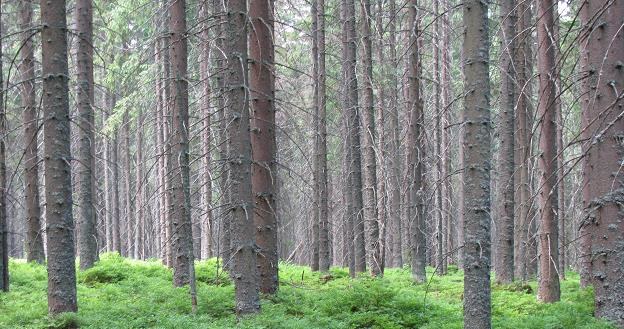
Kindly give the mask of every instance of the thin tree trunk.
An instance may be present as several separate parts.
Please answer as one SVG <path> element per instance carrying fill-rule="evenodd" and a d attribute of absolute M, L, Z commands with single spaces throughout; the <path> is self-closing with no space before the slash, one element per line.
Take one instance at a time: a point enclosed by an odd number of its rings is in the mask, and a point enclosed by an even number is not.
<path fill-rule="evenodd" d="M 319 58 L 318 49 L 318 0 L 312 0 L 311 13 L 312 22 L 311 26 L 312 44 L 312 78 L 314 86 L 313 95 L 313 132 L 314 136 L 313 141 L 313 195 L 313 213 L 311 225 L 311 259 L 310 266 L 312 271 L 319 271 L 319 233 L 320 211 L 320 192 L 319 194 L 320 184 L 319 179 L 320 173 L 319 154 L 320 132 L 319 103 L 318 94 L 319 96 L 318 67 Z"/>
<path fill-rule="evenodd" d="M 435 189 L 436 233 L 436 266 L 438 274 L 442 275 L 446 274 L 447 270 L 445 234 L 444 226 L 446 216 L 444 211 L 443 196 L 444 188 L 443 186 L 446 179 L 443 169 L 444 164 L 442 151 L 443 135 L 442 118 L 445 110 L 442 106 L 441 65 L 441 35 L 442 35 L 441 28 L 443 18 L 440 15 L 440 0 L 436 0 L 434 5 L 435 9 L 436 20 L 435 24 L 434 45 L 433 49 L 434 53 L 435 89 L 435 106 L 436 110 L 435 121 L 435 159 L 436 171 Z"/>
<path fill-rule="evenodd" d="M 72 214 L 72 202 L 71 167 L 68 159 L 71 159 L 70 138 L 68 72 L 66 4 L 64 0 L 42 0 L 40 4 L 41 12 L 42 39 L 50 42 L 42 42 L 42 58 L 43 94 L 42 105 L 44 117 L 44 158 L 45 174 L 46 225 L 48 256 L 48 310 L 51 316 L 64 312 L 77 312 L 74 234 L 74 224 Z"/>
<path fill-rule="evenodd" d="M 424 120 L 423 105 L 420 93 L 420 66 L 418 37 L 419 36 L 417 0 L 411 0 L 409 4 L 409 26 L 410 32 L 409 36 L 408 65 L 409 111 L 408 127 L 407 160 L 408 198 L 408 217 L 410 224 L 411 263 L 412 279 L 416 282 L 424 282 L 426 278 L 425 266 L 426 262 L 425 226 L 423 198 L 422 168 L 423 164 L 423 139 L 421 135 Z"/>
<path fill-rule="evenodd" d="M 491 327 L 490 259 L 491 255 L 490 241 L 490 205 L 491 129 L 490 106 L 489 50 L 490 46 L 488 19 L 488 2 L 475 0 L 464 1 L 463 18 L 465 27 L 463 49 L 464 58 L 465 90 L 463 121 L 464 128 L 462 145 L 464 197 L 462 208 L 464 215 L 464 328 L 473 328 L 486 329 Z"/>
<path fill-rule="evenodd" d="M 496 201 L 499 209 L 495 212 L 498 216 L 495 220 L 497 227 L 497 233 L 495 239 L 496 256 L 494 267 L 497 283 L 508 284 L 514 280 L 514 193 L 515 190 L 514 181 L 515 162 L 514 157 L 514 118 L 517 99 L 516 72 L 515 61 L 517 54 L 516 27 L 517 23 L 516 0 L 504 0 L 501 4 L 500 11 L 501 27 L 501 55 L 500 68 L 501 82 L 499 122 L 497 126 L 500 143 L 498 160 Z"/>
<path fill-rule="evenodd" d="M 77 205 L 79 209 L 78 224 L 78 253 L 80 257 L 80 269 L 86 269 L 91 268 L 98 259 L 97 232 L 97 218 L 96 218 L 94 185 L 95 179 L 95 163 L 94 150 L 95 146 L 94 123 L 94 113 L 93 108 L 94 102 L 93 53 L 93 29 L 92 25 L 93 9 L 91 0 L 76 0 L 75 23 L 78 34 L 76 42 L 77 78 L 76 96 L 78 112 L 77 127 L 78 132 L 77 173 Z"/>
<path fill-rule="evenodd" d="M 457 252 L 452 252 L 455 250 L 456 242 L 454 238 L 456 226 L 453 216 L 453 200 L 451 173 L 451 166 L 452 160 L 449 128 L 447 128 L 451 123 L 451 114 L 452 106 L 451 97 L 452 93 L 451 74 L 451 44 L 450 37 L 451 31 L 450 14 L 451 8 L 449 0 L 444 0 L 444 11 L 442 25 L 442 44 L 441 48 L 442 64 L 441 71 L 442 91 L 441 108 L 444 109 L 443 119 L 442 144 L 442 176 L 444 179 L 442 187 L 443 203 L 443 210 L 445 218 L 447 254 L 447 265 L 456 262 L 455 256 Z"/>
<path fill-rule="evenodd" d="M 211 108 L 210 99 L 211 95 L 210 74 L 209 64 L 211 47 L 209 41 L 210 39 L 209 26 L 207 21 L 203 23 L 201 35 L 202 37 L 202 51 L 200 55 L 200 77 L 202 86 L 201 101 L 202 129 L 202 158 L 200 175 L 201 179 L 201 199 L 203 212 L 201 222 L 201 259 L 208 259 L 213 256 L 213 251 L 212 228 L 213 230 L 212 196 L 211 141 L 212 143 L 211 130 Z M 200 17 L 209 17 L 209 12 L 208 4 L 205 0 L 202 4 Z"/>
<path fill-rule="evenodd" d="M 171 161 L 168 176 L 171 186 L 171 197 L 170 210 L 172 230 L 173 277 L 173 283 L 176 288 L 190 283 L 193 305 L 196 306 L 196 297 L 194 293 L 194 265 L 193 242 L 191 222 L 188 133 L 189 122 L 188 107 L 187 47 L 186 30 L 186 0 L 171 0 L 169 6 L 169 18 L 170 42 L 169 51 L 171 62 L 171 85 L 172 107 L 170 112 L 172 117 L 171 146 Z"/>
<path fill-rule="evenodd" d="M 257 264 L 260 277 L 260 292 L 267 294 L 274 294 L 278 288 L 278 264 L 277 241 L 276 195 L 275 180 L 277 176 L 276 165 L 277 148 L 275 136 L 275 84 L 273 16 L 273 0 L 251 0 L 249 13 L 251 20 L 251 27 L 249 36 L 250 44 L 250 72 L 251 108 L 253 114 L 251 135 L 252 151 L 252 192 L 255 200 L 254 220 L 256 244 L 259 249 Z"/>
<path fill-rule="evenodd" d="M 583 27 L 580 38 L 582 85 L 581 109 L 583 114 L 582 127 L 584 163 L 583 172 L 583 205 L 585 212 L 583 227 L 587 237 L 589 249 L 582 252 L 589 252 L 583 265 L 589 265 L 590 277 L 594 287 L 595 297 L 595 315 L 600 318 L 611 321 L 619 328 L 624 328 L 624 286 L 621 281 L 624 274 L 624 220 L 622 210 L 624 187 L 622 181 L 622 163 L 624 152 L 622 133 L 624 129 L 622 87 L 624 83 L 624 41 L 623 21 L 624 1 L 585 1 L 581 9 L 581 26 Z"/>
<path fill-rule="evenodd" d="M 22 115 L 24 127 L 24 174 L 26 182 L 25 192 L 27 229 L 26 238 L 26 254 L 28 262 L 34 261 L 40 263 L 45 263 L 45 257 L 41 224 L 41 212 L 39 198 L 38 142 L 37 135 L 39 130 L 36 103 L 35 76 L 33 37 L 33 24 L 32 20 L 33 10 L 32 0 L 19 1 L 20 17 L 20 27 L 22 34 L 21 62 L 19 68 L 22 81 L 21 90 L 21 98 L 23 110 Z"/>
<path fill-rule="evenodd" d="M 6 115 L 4 103 L 4 86 L 2 65 L 2 61 L 0 61 L 0 291 L 9 292 L 9 257 L 7 207 L 6 203 L 7 197 L 6 157 L 6 144 L 5 140 L 7 135 L 6 130 Z M 0 39 L 0 59 L 3 57 L 2 52 L 2 43 Z M 0 19 L 0 35 L 2 35 L 2 22 Z M 0 0 L 0 15 L 2 12 L 2 1 Z"/>
<path fill-rule="evenodd" d="M 318 92 L 317 99 L 319 127 L 318 133 L 319 139 L 317 158 L 318 169 L 319 217 L 319 270 L 322 272 L 328 272 L 331 262 L 331 243 L 329 239 L 330 223 L 329 225 L 328 188 L 327 147 L 326 106 L 326 73 L 325 58 L 326 54 L 325 49 L 325 0 L 317 0 L 317 20 L 318 24 L 316 36 L 318 45 L 318 70 L 317 78 Z"/>
<path fill-rule="evenodd" d="M 538 200 L 540 212 L 539 219 L 539 273 L 538 300 L 548 303 L 560 301 L 560 290 L 558 272 L 558 249 L 557 196 L 557 172 L 556 117 L 557 92 L 555 83 L 557 70 L 555 60 L 555 48 L 553 42 L 554 13 L 552 0 L 541 0 L 538 6 L 538 22 L 537 26 L 538 48 L 539 94 L 538 113 L 539 121 L 538 125 L 540 134 L 539 143 L 541 153 L 538 159 L 539 177 L 538 191 L 539 195 Z"/>
<path fill-rule="evenodd" d="M 122 124 L 123 128 L 123 141 L 124 163 L 124 167 L 125 173 L 124 177 L 125 199 L 125 215 L 126 225 L 125 229 L 126 233 L 125 240 L 125 256 L 137 258 L 133 253 L 134 221 L 134 216 L 133 199 L 135 196 L 132 186 L 132 163 L 131 159 L 132 157 L 130 149 L 130 114 L 127 109 L 123 116 L 123 120 Z"/>
<path fill-rule="evenodd" d="M 252 159 L 250 128 L 248 81 L 248 51 L 247 32 L 248 28 L 247 5 L 245 0 L 229 0 L 227 4 L 227 26 L 226 30 L 228 34 L 226 51 L 227 59 L 227 71 L 225 84 L 226 95 L 228 106 L 226 119 L 228 123 L 227 130 L 230 196 L 230 231 L 232 258 L 232 263 L 229 267 L 230 275 L 235 284 L 236 313 L 240 315 L 260 312 L 258 269 L 256 265 L 258 255 L 255 249 L 254 205 L 251 191 L 252 185 L 251 179 Z"/>
<path fill-rule="evenodd" d="M 112 203 L 112 232 L 113 250 L 118 252 L 121 256 L 122 252 L 122 244 L 120 218 L 120 206 L 121 208 L 119 190 L 119 168 L 118 161 L 119 163 L 118 148 L 118 132 L 114 131 L 111 143 L 111 148 L 112 180 L 112 197 L 111 195 Z M 115 95 L 109 93 L 110 101 L 108 109 L 112 111 L 115 105 Z"/>
<path fill-rule="evenodd" d="M 145 259 L 145 205 L 144 196 L 145 188 L 143 178 L 143 137 L 143 116 L 142 111 L 140 108 L 137 117 L 136 142 L 136 171 L 135 189 L 136 191 L 135 202 L 134 253 L 136 259 Z"/>

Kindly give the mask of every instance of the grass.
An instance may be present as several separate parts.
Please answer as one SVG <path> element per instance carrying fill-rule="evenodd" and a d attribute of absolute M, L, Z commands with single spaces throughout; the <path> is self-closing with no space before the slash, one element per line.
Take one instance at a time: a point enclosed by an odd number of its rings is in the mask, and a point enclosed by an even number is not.
<path fill-rule="evenodd" d="M 78 273 L 78 292 L 79 312 L 51 319 L 47 317 L 46 270 L 44 266 L 12 260 L 10 264 L 11 276 L 11 292 L 0 295 L 0 328 L 66 328 L 78 325 L 82 328 L 332 328 L 462 328 L 462 301 L 463 285 L 462 272 L 452 267 L 449 275 L 443 277 L 435 276 L 428 270 L 428 284 L 415 285 L 411 282 L 409 269 L 388 269 L 384 278 L 375 280 L 362 276 L 354 280 L 349 278 L 346 269 L 333 268 L 328 277 L 312 272 L 306 267 L 280 263 L 280 291 L 274 296 L 266 296 L 262 302 L 262 311 L 259 315 L 246 317 L 238 321 L 234 313 L 233 286 L 221 271 L 217 277 L 216 260 L 196 263 L 199 302 L 197 315 L 192 315 L 188 288 L 172 288 L 172 273 L 156 260 L 143 262 L 124 259 L 115 254 L 105 254 L 94 268 Z M 568 280 L 562 283 L 562 302 L 548 305 L 538 303 L 535 298 L 536 284 L 532 281 L 528 286 L 493 286 L 493 328 L 585 328 L 589 329 L 612 328 L 607 324 L 593 318 L 593 292 L 588 289 L 580 289 L 576 273 L 568 273 Z"/>

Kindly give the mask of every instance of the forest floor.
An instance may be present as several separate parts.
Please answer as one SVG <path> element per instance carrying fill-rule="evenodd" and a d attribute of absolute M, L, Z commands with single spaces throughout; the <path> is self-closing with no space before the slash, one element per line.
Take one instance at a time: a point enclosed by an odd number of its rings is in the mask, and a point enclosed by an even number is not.
<path fill-rule="evenodd" d="M 52 319 L 47 318 L 46 271 L 44 266 L 12 260 L 10 264 L 11 278 L 11 292 L 0 295 L 0 328 L 62 328 L 77 324 L 82 328 L 360 328 L 462 328 L 462 306 L 463 284 L 462 273 L 452 266 L 447 276 L 432 276 L 433 269 L 428 269 L 428 283 L 416 285 L 411 282 L 409 269 L 388 269 L 384 278 L 375 280 L 363 276 L 354 280 L 349 278 L 347 270 L 340 268 L 332 269 L 329 276 L 322 276 L 306 267 L 280 263 L 280 289 L 278 295 L 263 298 L 261 314 L 237 321 L 233 311 L 234 301 L 232 284 L 221 271 L 217 277 L 216 260 L 198 262 L 196 268 L 198 284 L 198 311 L 192 316 L 188 288 L 173 288 L 171 271 L 162 266 L 159 261 L 136 261 L 124 259 L 115 254 L 105 254 L 94 268 L 78 273 L 78 291 L 79 313 Z M 562 283 L 562 302 L 548 305 L 538 303 L 535 296 L 536 282 L 505 286 L 493 285 L 493 328 L 613 328 L 593 318 L 593 294 L 591 289 L 580 289 L 578 274 L 568 273 L 568 279 Z"/>

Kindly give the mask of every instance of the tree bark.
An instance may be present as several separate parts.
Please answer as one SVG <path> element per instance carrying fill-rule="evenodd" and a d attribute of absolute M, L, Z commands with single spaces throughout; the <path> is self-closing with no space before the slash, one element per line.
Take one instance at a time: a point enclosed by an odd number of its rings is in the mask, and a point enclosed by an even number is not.
<path fill-rule="evenodd" d="M 187 51 L 186 26 L 186 0 L 171 0 L 169 6 L 169 19 L 170 41 L 169 51 L 171 62 L 171 90 L 172 102 L 171 115 L 172 121 L 171 142 L 171 161 L 168 174 L 171 190 L 171 198 L 170 209 L 172 233 L 173 275 L 173 284 L 177 287 L 190 284 L 193 291 L 194 279 L 194 265 L 193 244 L 191 222 L 190 193 L 188 130 L 189 125 L 188 104 Z"/>
<path fill-rule="evenodd" d="M 124 177 L 125 199 L 125 249 L 125 256 L 137 258 L 133 253 L 134 249 L 133 247 L 134 237 L 134 207 L 133 200 L 135 196 L 132 185 L 132 157 L 130 147 L 130 115 L 129 110 L 126 110 L 123 116 L 123 123 L 122 121 L 123 130 L 122 135 L 123 139 L 124 167 L 125 173 Z"/>
<path fill-rule="evenodd" d="M 251 178 L 252 158 L 249 109 L 248 78 L 247 5 L 245 0 L 230 0 L 226 3 L 227 27 L 227 71 L 225 83 L 226 96 L 228 105 L 226 119 L 228 123 L 227 132 L 229 172 L 230 220 L 230 232 L 232 259 L 232 263 L 229 267 L 230 275 L 235 285 L 236 313 L 240 315 L 259 312 L 260 308 L 259 295 L 259 282 L 257 264 L 257 253 L 255 244 L 254 209 Z"/>
<path fill-rule="evenodd" d="M 75 23 L 78 34 L 76 41 L 77 81 L 76 95 L 78 115 L 77 121 L 78 139 L 78 146 L 76 170 L 77 184 L 77 198 L 76 202 L 79 209 L 79 215 L 77 220 L 78 232 L 78 253 L 80 257 L 80 268 L 84 270 L 92 267 L 98 259 L 97 230 L 97 218 L 96 218 L 94 185 L 95 177 L 95 163 L 94 150 L 95 146 L 94 123 L 94 110 L 93 47 L 93 9 L 91 0 L 76 0 Z"/>
<path fill-rule="evenodd" d="M 210 37 L 208 21 L 205 21 L 202 26 L 201 37 L 202 41 L 200 57 L 200 62 L 201 98 L 202 132 L 201 145 L 202 145 L 201 168 L 200 174 L 201 180 L 201 199 L 203 212 L 201 222 L 201 259 L 208 259 L 213 256 L 213 241 L 212 237 L 213 231 L 212 192 L 212 174 L 211 163 L 212 159 L 211 154 L 212 149 L 211 124 L 211 106 L 210 99 L 211 95 L 210 72 L 210 57 L 211 49 L 209 41 Z M 202 4 L 200 17 L 209 17 L 209 12 L 208 4 L 205 0 Z"/>
<path fill-rule="evenodd" d="M 312 22 L 311 26 L 312 44 L 312 78 L 314 87 L 313 94 L 313 140 L 313 175 L 312 179 L 313 183 L 313 213 L 311 225 L 311 256 L 310 266 L 312 271 L 319 271 L 319 233 L 320 211 L 320 195 L 319 191 L 320 187 L 319 175 L 320 177 L 319 158 L 319 145 L 320 141 L 319 130 L 320 126 L 319 109 L 319 94 L 318 67 L 319 63 L 318 44 L 318 0 L 313 0 L 311 6 L 311 14 Z"/>
<path fill-rule="evenodd" d="M 136 144 L 136 166 L 135 189 L 136 190 L 135 201 L 134 252 L 135 258 L 144 260 L 146 258 L 145 251 L 145 202 L 144 197 L 145 189 L 143 175 L 143 147 L 144 142 L 143 129 L 143 114 L 142 109 L 139 109 L 137 115 Z"/>
<path fill-rule="evenodd" d="M 464 328 L 491 328 L 490 258 L 491 254 L 490 241 L 490 207 L 491 129 L 490 104 L 489 51 L 490 47 L 488 17 L 488 1 L 469 0 L 464 2 L 463 19 L 465 25 L 463 50 L 464 58 L 463 68 L 465 77 L 465 93 L 463 119 L 464 128 L 462 145 L 464 197 L 462 208 L 464 215 Z"/>
<path fill-rule="evenodd" d="M 45 254 L 43 244 L 43 238 L 41 226 L 41 213 L 39 197 L 38 143 L 37 136 L 39 130 L 36 103 L 34 52 L 32 38 L 34 33 L 32 17 L 33 13 L 32 0 L 19 1 L 20 19 L 20 27 L 22 34 L 21 62 L 19 68 L 22 82 L 21 87 L 21 99 L 23 110 L 22 115 L 24 127 L 24 174 L 26 182 L 25 192 L 27 229 L 26 238 L 26 254 L 28 263 L 33 261 L 43 264 L 45 260 Z"/>
<path fill-rule="evenodd" d="M 371 32 L 371 25 L 372 17 L 370 0 L 362 0 L 361 5 L 362 29 L 362 63 L 364 74 L 363 78 L 362 109 L 360 112 L 362 122 L 361 139 L 363 141 L 361 150 L 363 161 L 363 181 L 364 185 L 362 190 L 363 206 L 363 218 L 365 226 L 366 254 L 367 266 L 372 277 L 382 276 L 382 269 L 381 248 L 379 230 L 377 200 L 377 180 L 375 146 L 377 138 L 375 127 L 375 113 L 373 95 L 372 37 Z"/>
<path fill-rule="evenodd" d="M 624 286 L 621 281 L 624 274 L 624 223 L 621 205 L 624 200 L 624 187 L 622 181 L 621 165 L 624 156 L 623 135 L 624 127 L 622 89 L 624 82 L 624 40 L 623 23 L 624 1 L 583 1 L 581 9 L 581 22 L 582 30 L 580 38 L 582 85 L 581 107 L 583 115 L 582 129 L 584 162 L 583 173 L 583 204 L 586 216 L 582 225 L 590 248 L 584 265 L 589 265 L 589 270 L 595 293 L 595 316 L 611 321 L 618 327 L 624 327 Z"/>
<path fill-rule="evenodd" d="M 416 282 L 424 282 L 426 278 L 425 266 L 426 262 L 425 222 L 424 215 L 422 174 L 423 158 L 423 138 L 421 134 L 424 118 L 423 105 L 420 93 L 420 66 L 418 37 L 419 36 L 417 0 L 411 0 L 409 4 L 409 27 L 410 31 L 408 53 L 408 92 L 409 106 L 407 156 L 408 202 L 407 206 L 409 210 L 411 256 L 411 263 L 412 279 Z"/>
<path fill-rule="evenodd" d="M 514 124 L 515 108 L 518 96 L 516 82 L 517 78 L 515 65 L 517 53 L 516 44 L 516 33 L 517 17 L 516 8 L 517 4 L 515 0 L 505 0 L 501 3 L 500 16 L 502 27 L 500 31 L 501 47 L 500 74 L 501 78 L 500 106 L 499 121 L 497 127 L 497 133 L 500 143 L 497 169 L 497 186 L 496 197 L 498 210 L 496 212 L 497 233 L 495 239 L 496 256 L 494 266 L 496 277 L 496 282 L 500 284 L 510 284 L 514 279 L 514 194 L 515 190 L 514 181 L 515 162 L 514 157 Z"/>
<path fill-rule="evenodd" d="M 317 132 L 318 136 L 318 150 L 317 155 L 318 171 L 319 229 L 319 270 L 322 272 L 328 272 L 331 264 L 331 246 L 329 238 L 329 233 L 330 227 L 329 220 L 328 191 L 327 146 L 326 105 L 326 73 L 325 58 L 326 54 L 325 49 L 325 0 L 317 0 L 317 21 L 318 23 L 316 37 L 318 48 L 317 84 L 318 88 L 317 99 L 319 127 Z"/>
<path fill-rule="evenodd" d="M 278 288 L 278 263 L 277 244 L 276 191 L 274 181 L 277 175 L 276 166 L 277 147 L 275 136 L 275 84 L 273 16 L 273 0 L 251 0 L 250 7 L 251 28 L 249 34 L 250 46 L 250 74 L 251 108 L 253 114 L 251 135 L 252 151 L 252 191 L 255 203 L 254 212 L 254 225 L 256 229 L 255 237 L 259 251 L 257 262 L 260 279 L 260 292 L 267 294 L 274 294 Z"/>
<path fill-rule="evenodd" d="M 6 132 L 6 112 L 4 100 L 4 86 L 2 64 L 2 43 L 0 39 L 0 291 L 5 292 L 9 292 L 9 257 L 7 207 L 6 205 L 7 193 L 6 160 L 6 144 L 5 140 Z M 0 35 L 2 35 L 2 23 L 0 19 Z M 2 12 L 2 1 L 0 0 L 0 15 Z"/>
<path fill-rule="evenodd" d="M 537 26 L 538 48 L 539 94 L 538 115 L 540 119 L 538 123 L 540 135 L 539 142 L 541 153 L 538 159 L 539 177 L 538 194 L 538 202 L 540 211 L 539 218 L 539 273 L 538 300 L 548 303 L 560 301 L 560 292 L 558 272 L 558 244 L 557 201 L 557 173 L 556 114 L 557 93 L 555 81 L 556 77 L 555 48 L 553 42 L 554 13 L 552 0 L 541 0 L 538 6 L 538 22 Z"/>
<path fill-rule="evenodd" d="M 46 225 L 48 256 L 48 309 L 51 316 L 64 312 L 77 312 L 74 236 L 74 224 L 72 214 L 72 203 L 70 134 L 68 77 L 66 4 L 64 0 L 42 0 L 40 4 L 42 29 L 42 58 L 43 94 L 42 105 L 44 117 L 44 158 L 45 174 Z"/>

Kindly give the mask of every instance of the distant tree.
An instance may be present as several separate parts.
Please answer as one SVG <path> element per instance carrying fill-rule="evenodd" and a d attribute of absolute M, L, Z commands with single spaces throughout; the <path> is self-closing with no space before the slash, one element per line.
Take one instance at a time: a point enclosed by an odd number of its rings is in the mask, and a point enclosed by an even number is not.
<path fill-rule="evenodd" d="M 491 255 L 490 238 L 490 206 L 491 132 L 490 101 L 489 52 L 490 46 L 488 16 L 489 1 L 470 0 L 464 2 L 463 10 L 464 34 L 463 52 L 464 56 L 463 68 L 464 74 L 464 95 L 462 159 L 464 193 L 462 206 L 464 225 L 463 265 L 464 269 L 464 329 L 473 328 L 486 329 L 491 327 L 490 259 Z"/>
<path fill-rule="evenodd" d="M 35 66 L 34 50 L 32 38 L 34 34 L 32 17 L 33 15 L 32 0 L 19 1 L 20 21 L 20 27 L 22 38 L 21 61 L 18 67 L 20 72 L 22 82 L 21 87 L 22 116 L 24 128 L 24 174 L 26 182 L 25 191 L 25 203 L 27 215 L 26 254 L 28 262 L 34 261 L 40 263 L 45 262 L 45 256 L 41 223 L 41 214 L 39 194 L 38 145 L 37 135 L 39 128 L 36 103 Z"/>
<path fill-rule="evenodd" d="M 77 312 L 74 236 L 74 224 L 72 214 L 72 200 L 70 135 L 68 73 L 66 4 L 65 0 L 40 0 L 41 13 L 43 98 L 42 103 L 44 122 L 44 152 L 47 248 L 48 252 L 48 309 L 51 316 L 64 312 Z"/>
<path fill-rule="evenodd" d="M 2 65 L 2 42 L 0 39 L 0 291 L 9 291 L 9 252 L 8 239 L 7 208 L 6 204 L 7 194 L 6 159 L 6 144 L 5 139 L 7 135 L 5 122 L 6 118 L 4 103 L 4 89 Z M 2 23 L 0 19 L 0 36 L 3 36 L 2 29 Z M 0 1 L 0 13 L 2 13 L 2 1 Z"/>

